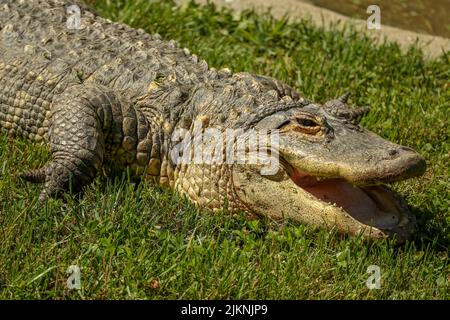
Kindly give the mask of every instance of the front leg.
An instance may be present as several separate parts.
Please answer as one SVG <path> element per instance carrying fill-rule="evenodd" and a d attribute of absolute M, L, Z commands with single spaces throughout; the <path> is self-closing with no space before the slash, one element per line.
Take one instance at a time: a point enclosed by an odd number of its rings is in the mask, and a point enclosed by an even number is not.
<path fill-rule="evenodd" d="M 100 86 L 77 85 L 69 88 L 53 102 L 52 109 L 51 125 L 49 129 L 49 138 L 52 156 L 52 160 L 42 168 L 23 174 L 22 177 L 30 181 L 44 183 L 43 189 L 40 195 L 40 200 L 44 201 L 47 197 L 54 197 L 69 190 L 78 191 L 93 180 L 103 164 L 107 142 L 111 149 L 119 149 L 125 135 L 122 127 L 124 120 L 127 116 L 126 112 L 131 113 L 128 118 L 136 117 L 136 113 L 128 107 L 124 107 L 124 105 L 115 94 Z"/>

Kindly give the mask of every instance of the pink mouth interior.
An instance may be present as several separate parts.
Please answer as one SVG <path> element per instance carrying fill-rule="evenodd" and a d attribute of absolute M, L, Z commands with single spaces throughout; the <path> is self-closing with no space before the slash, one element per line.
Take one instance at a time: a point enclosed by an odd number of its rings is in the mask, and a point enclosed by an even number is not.
<path fill-rule="evenodd" d="M 355 219 L 367 225 L 383 229 L 389 229 L 398 225 L 401 219 L 401 212 L 397 201 L 389 190 L 380 186 L 374 186 L 362 188 L 355 186 L 343 179 L 329 179 L 318 181 L 316 177 L 304 173 L 295 169 L 290 174 L 291 179 L 300 187 L 321 201 L 340 207 Z"/>

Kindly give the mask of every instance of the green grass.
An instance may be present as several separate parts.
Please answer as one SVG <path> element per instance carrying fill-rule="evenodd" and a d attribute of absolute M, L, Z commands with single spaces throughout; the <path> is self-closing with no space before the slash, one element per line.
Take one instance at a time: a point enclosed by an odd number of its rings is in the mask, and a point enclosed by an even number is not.
<path fill-rule="evenodd" d="M 249 221 L 242 215 L 212 214 L 195 207 L 181 197 L 143 183 L 136 185 L 124 179 L 108 180 L 100 178 L 87 188 L 84 197 L 50 201 L 44 206 L 38 203 L 39 186 L 27 184 L 18 178 L 18 173 L 44 164 L 50 157 L 45 147 L 23 141 L 12 141 L 0 134 L 0 298 L 12 299 L 23 298 L 85 299 L 111 298 L 180 299 L 254 298 L 279 299 L 367 299 L 450 299 L 450 280 L 449 247 L 450 242 L 449 177 L 450 53 L 437 60 L 424 61 L 420 50 L 413 48 L 404 54 L 393 43 L 375 47 L 370 40 L 352 30 L 326 32 L 305 21 L 294 23 L 273 20 L 270 16 L 246 12 L 237 19 L 231 12 L 215 10 L 212 6 L 200 7 L 190 5 L 183 9 L 174 7 L 170 1 L 100 1 L 95 5 L 102 15 L 177 40 L 217 68 L 228 67 L 235 71 L 252 71 L 279 78 L 296 87 L 308 98 L 321 102 L 350 90 L 353 94 L 351 102 L 356 105 L 372 105 L 372 112 L 363 119 L 363 124 L 387 139 L 415 148 L 427 158 L 428 168 L 425 176 L 396 185 L 396 189 L 406 198 L 419 222 L 419 229 L 411 243 L 398 247 L 384 241 L 368 242 L 290 222 L 280 225 L 266 221 Z M 71 265 L 80 265 L 82 290 L 68 291 L 66 269 Z M 365 284 L 369 265 L 378 265 L 381 269 L 382 282 L 380 290 L 369 290 Z"/>

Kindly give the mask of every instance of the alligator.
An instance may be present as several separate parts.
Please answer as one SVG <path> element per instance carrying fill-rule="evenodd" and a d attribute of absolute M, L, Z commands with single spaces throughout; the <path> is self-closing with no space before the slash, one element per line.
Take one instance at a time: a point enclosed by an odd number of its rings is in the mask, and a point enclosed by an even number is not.
<path fill-rule="evenodd" d="M 163 40 L 159 34 L 153 34 L 105 19 L 78 0 L 5 0 L 0 2 L 0 128 L 9 137 L 20 137 L 49 145 L 51 160 L 42 167 L 20 174 L 20 178 L 43 185 L 39 198 L 43 202 L 69 191 L 79 192 L 99 175 L 113 176 L 124 172 L 149 183 L 170 188 L 188 197 L 192 202 L 213 212 L 226 208 L 230 213 L 243 212 L 251 218 L 287 219 L 369 239 L 394 239 L 405 242 L 413 233 L 416 223 L 405 202 L 388 184 L 422 175 L 426 167 L 424 158 L 412 149 L 388 141 L 360 126 L 359 119 L 368 109 L 348 106 L 348 94 L 321 104 L 306 99 L 296 89 L 277 79 L 247 72 L 232 72 L 228 69 L 217 70 L 176 42 Z M 173 156 L 192 153 L 180 147 L 180 141 L 195 130 L 205 132 L 209 127 L 222 134 L 227 130 L 239 130 L 249 143 L 250 131 L 277 133 L 277 143 L 271 140 L 257 149 L 266 151 L 264 161 L 252 163 L 240 162 L 199 162 L 175 161 Z M 191 142 L 190 146 L 216 147 L 212 153 L 223 154 L 226 147 L 205 138 Z M 276 169 L 270 174 L 263 174 L 267 159 L 278 158 Z M 242 145 L 233 141 L 226 146 L 234 150 Z M 254 152 L 248 146 L 243 148 L 244 155 Z"/>

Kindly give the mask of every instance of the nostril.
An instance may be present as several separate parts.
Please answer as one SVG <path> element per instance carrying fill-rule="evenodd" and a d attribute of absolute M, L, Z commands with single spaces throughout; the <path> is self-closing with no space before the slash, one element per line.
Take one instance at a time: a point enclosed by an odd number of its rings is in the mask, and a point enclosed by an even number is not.
<path fill-rule="evenodd" d="M 388 150 L 388 155 L 392 158 L 393 158 L 399 154 L 399 151 L 396 149 L 392 149 Z"/>
<path fill-rule="evenodd" d="M 415 152 L 414 149 L 404 146 L 402 146 L 399 148 L 403 151 L 410 151 Z"/>

